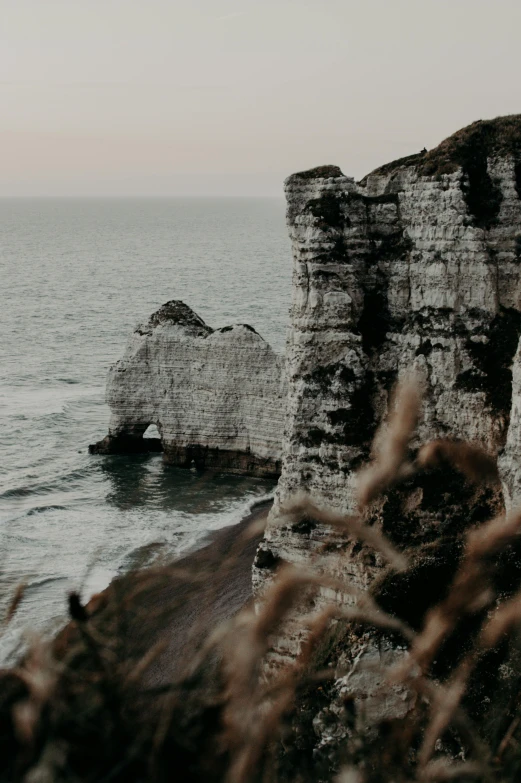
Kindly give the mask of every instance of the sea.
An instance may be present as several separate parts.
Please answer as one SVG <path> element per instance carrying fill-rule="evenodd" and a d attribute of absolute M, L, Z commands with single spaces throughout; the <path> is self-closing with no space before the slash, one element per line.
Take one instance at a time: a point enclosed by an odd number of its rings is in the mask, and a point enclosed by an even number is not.
<path fill-rule="evenodd" d="M 109 584 L 112 578 L 131 569 L 176 556 L 200 546 L 210 531 L 235 523 L 260 499 L 273 493 L 275 483 L 264 479 L 200 473 L 165 466 L 160 455 L 91 456 L 87 446 L 107 434 L 109 414 L 104 398 L 107 369 L 120 357 L 133 328 L 169 299 L 182 299 L 213 328 L 235 323 L 250 323 L 279 353 L 284 351 L 290 301 L 291 253 L 285 225 L 283 199 L 6 199 L 0 200 L 0 371 L 0 663 L 10 663 L 34 637 L 50 634 L 64 622 L 68 591 L 79 590 L 84 600 Z M 25 585 L 22 599 L 9 623 L 5 621 L 8 608 L 19 585 Z"/>

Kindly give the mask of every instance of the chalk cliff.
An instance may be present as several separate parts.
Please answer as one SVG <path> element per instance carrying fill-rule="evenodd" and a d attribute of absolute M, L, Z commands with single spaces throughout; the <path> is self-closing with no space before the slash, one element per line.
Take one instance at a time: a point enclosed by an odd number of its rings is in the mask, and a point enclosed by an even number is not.
<path fill-rule="evenodd" d="M 106 398 L 111 411 L 109 434 L 104 440 L 90 447 L 92 453 L 125 453 L 162 448 L 165 460 L 176 466 L 220 469 L 228 472 L 277 477 L 280 473 L 281 443 L 286 393 L 281 359 L 251 326 L 235 325 L 213 330 L 182 301 L 169 301 L 132 333 L 124 355 L 109 371 Z M 157 425 L 161 444 L 142 437 L 151 423 Z"/>
<path fill-rule="evenodd" d="M 403 372 L 413 368 L 424 382 L 425 396 L 417 441 L 446 436 L 478 442 L 499 459 L 507 504 L 521 496 L 521 351 L 518 347 L 521 330 L 521 115 L 472 124 L 431 150 L 385 165 L 357 183 L 334 166 L 326 166 L 291 176 L 286 180 L 287 218 L 294 256 L 293 299 L 287 353 L 288 401 L 283 450 L 283 466 L 274 507 L 253 571 L 254 587 L 260 595 L 280 562 L 309 564 L 327 537 L 323 528 L 313 523 L 290 525 L 283 513 L 284 504 L 296 491 L 305 490 L 320 504 L 346 511 L 353 511 L 355 471 L 369 458 L 371 441 L 388 408 L 390 390 Z M 387 608 L 394 610 L 400 599 L 406 620 L 417 625 L 429 603 L 439 600 L 435 585 L 444 583 L 454 567 L 459 535 L 465 527 L 493 513 L 503 498 L 481 487 L 461 493 L 462 482 L 447 473 L 419 478 L 375 508 L 372 520 L 398 545 L 420 549 L 430 542 L 445 540 L 445 553 L 430 557 L 430 571 L 420 568 L 415 572 L 420 594 L 415 594 L 412 577 L 386 591 Z M 355 542 L 338 540 L 321 558 L 321 569 L 348 577 L 359 587 L 370 588 L 381 573 L 382 560 Z M 275 646 L 274 660 L 283 662 L 299 650 L 300 636 L 290 631 Z"/>

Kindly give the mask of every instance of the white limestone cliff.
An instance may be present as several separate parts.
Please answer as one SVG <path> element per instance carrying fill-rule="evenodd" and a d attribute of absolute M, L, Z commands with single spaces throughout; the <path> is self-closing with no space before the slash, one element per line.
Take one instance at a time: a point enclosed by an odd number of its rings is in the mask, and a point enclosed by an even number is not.
<path fill-rule="evenodd" d="M 184 302 L 172 301 L 162 306 L 147 322 L 138 326 L 131 337 L 123 357 L 109 371 L 106 398 L 111 411 L 109 435 L 90 449 L 95 453 L 124 453 L 147 450 L 151 443 L 142 437 L 151 423 L 157 425 L 165 460 L 172 464 L 185 467 L 214 468 L 234 473 L 269 476 L 280 474 L 281 442 L 286 394 L 281 359 L 251 326 L 238 325 L 212 330 Z"/>
<path fill-rule="evenodd" d="M 287 220 L 294 252 L 293 301 L 287 351 L 288 400 L 283 449 L 283 465 L 272 513 L 253 570 L 254 589 L 260 597 L 281 562 L 310 566 L 316 552 L 321 551 L 320 567 L 368 590 L 382 573 L 383 560 L 351 540 L 339 540 L 324 553 L 327 530 L 312 522 L 291 525 L 284 515 L 284 503 L 297 492 L 306 491 L 317 503 L 344 511 L 353 511 L 355 472 L 368 459 L 375 430 L 386 414 L 391 390 L 401 374 L 412 369 L 424 380 L 425 397 L 417 441 L 445 437 L 475 441 L 500 460 L 501 474 L 508 501 L 521 498 L 521 396 L 521 198 L 521 115 L 476 123 L 450 137 L 437 148 L 382 167 L 358 183 L 331 165 L 291 176 L 286 180 Z M 420 478 L 375 507 L 372 523 L 379 525 L 394 543 L 419 553 L 426 544 L 441 544 L 430 561 L 432 586 L 422 571 L 420 594 L 409 591 L 403 615 L 414 626 L 430 603 L 440 599 L 435 589 L 453 569 L 458 537 L 466 527 L 494 512 L 502 498 L 484 488 L 461 490 L 462 481 L 448 474 Z M 294 625 L 275 643 L 271 665 L 284 664 L 298 653 L 301 637 Z M 393 611 L 400 591 L 396 580 L 379 594 Z"/>

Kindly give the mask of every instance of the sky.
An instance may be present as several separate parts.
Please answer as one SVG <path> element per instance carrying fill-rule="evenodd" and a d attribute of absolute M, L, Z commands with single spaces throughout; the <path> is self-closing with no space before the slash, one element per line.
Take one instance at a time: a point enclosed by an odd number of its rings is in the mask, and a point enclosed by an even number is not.
<path fill-rule="evenodd" d="M 474 120 L 521 112 L 521 0 L 0 0 L 0 196 L 282 196 L 283 179 L 293 172 L 324 164 L 335 164 L 358 179 L 382 163 L 438 145 L 441 140 Z"/>

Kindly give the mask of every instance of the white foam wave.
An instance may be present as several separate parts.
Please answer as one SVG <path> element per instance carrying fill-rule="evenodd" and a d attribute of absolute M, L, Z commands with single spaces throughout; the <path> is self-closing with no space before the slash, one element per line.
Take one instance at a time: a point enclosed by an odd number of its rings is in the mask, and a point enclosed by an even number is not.
<path fill-rule="evenodd" d="M 67 384 L 66 386 L 25 388 L 20 386 L 3 386 L 0 390 L 0 416 L 11 417 L 24 417 L 33 418 L 37 416 L 45 416 L 64 412 L 67 405 L 82 398 L 103 394 L 103 388 Z"/>

